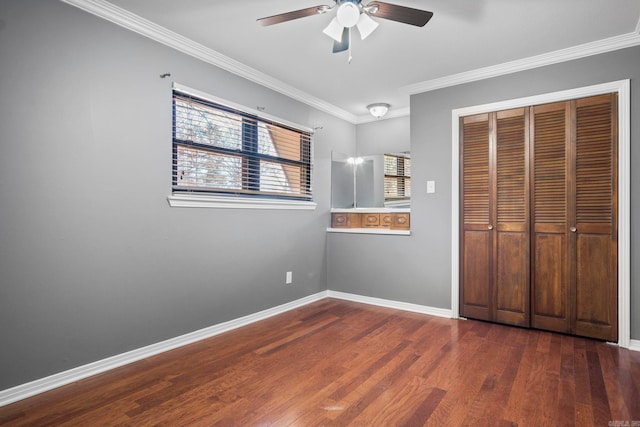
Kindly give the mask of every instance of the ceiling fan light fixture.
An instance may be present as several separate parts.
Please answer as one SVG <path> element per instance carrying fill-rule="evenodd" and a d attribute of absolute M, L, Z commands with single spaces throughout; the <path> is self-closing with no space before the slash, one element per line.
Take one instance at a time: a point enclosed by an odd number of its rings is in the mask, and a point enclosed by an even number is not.
<path fill-rule="evenodd" d="M 338 21 L 336 17 L 334 17 L 329 24 L 322 32 L 327 35 L 333 39 L 338 42 L 342 42 L 343 27 Z"/>
<path fill-rule="evenodd" d="M 366 13 L 362 13 L 358 21 L 357 26 L 362 40 L 366 39 L 378 26 L 379 24 L 369 17 Z"/>
<path fill-rule="evenodd" d="M 382 118 L 388 111 L 390 107 L 390 104 L 386 103 L 375 103 L 367 106 L 367 108 L 372 116 L 373 116 L 378 119 Z"/>
<path fill-rule="evenodd" d="M 337 11 L 336 16 L 338 23 L 344 27 L 349 28 L 353 27 L 358 23 L 360 16 L 360 10 L 359 6 L 354 3 L 349 2 L 345 2 L 339 6 Z"/>

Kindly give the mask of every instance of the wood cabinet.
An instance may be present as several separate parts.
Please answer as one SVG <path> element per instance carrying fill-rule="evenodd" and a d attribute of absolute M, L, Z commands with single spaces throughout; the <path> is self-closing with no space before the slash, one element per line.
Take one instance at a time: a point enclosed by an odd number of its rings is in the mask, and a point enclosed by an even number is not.
<path fill-rule="evenodd" d="M 461 118 L 461 266 L 460 311 L 462 316 L 579 335 L 613 341 L 617 340 L 617 101 L 615 93 L 599 96 Z"/>
<path fill-rule="evenodd" d="M 370 228 L 379 229 L 406 230 L 410 229 L 410 212 L 331 212 L 331 226 L 334 228 Z"/>

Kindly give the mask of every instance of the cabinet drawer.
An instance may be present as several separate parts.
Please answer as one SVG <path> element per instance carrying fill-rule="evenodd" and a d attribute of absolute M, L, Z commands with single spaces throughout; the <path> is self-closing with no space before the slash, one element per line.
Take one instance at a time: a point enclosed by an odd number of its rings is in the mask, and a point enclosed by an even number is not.
<path fill-rule="evenodd" d="M 380 214 L 374 213 L 366 213 L 362 214 L 362 226 L 365 227 L 379 227 L 380 223 Z"/>
<path fill-rule="evenodd" d="M 360 215 L 356 213 L 331 213 L 331 226 L 335 228 L 357 228 L 361 227 Z"/>
<path fill-rule="evenodd" d="M 392 213 L 392 220 L 391 229 L 399 229 L 408 230 L 410 227 L 410 213 Z"/>
<path fill-rule="evenodd" d="M 380 216 L 380 223 L 379 227 L 382 228 L 390 228 L 392 227 L 393 219 L 392 214 L 388 213 L 381 213 Z"/>

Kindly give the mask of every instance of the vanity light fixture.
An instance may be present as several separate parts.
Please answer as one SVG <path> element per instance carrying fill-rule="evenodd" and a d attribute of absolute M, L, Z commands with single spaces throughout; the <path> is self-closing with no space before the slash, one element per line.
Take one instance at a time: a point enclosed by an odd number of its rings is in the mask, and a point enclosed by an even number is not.
<path fill-rule="evenodd" d="M 367 108 L 372 116 L 373 116 L 378 119 L 379 119 L 385 115 L 388 111 L 390 107 L 390 104 L 386 103 L 375 103 L 367 106 Z"/>

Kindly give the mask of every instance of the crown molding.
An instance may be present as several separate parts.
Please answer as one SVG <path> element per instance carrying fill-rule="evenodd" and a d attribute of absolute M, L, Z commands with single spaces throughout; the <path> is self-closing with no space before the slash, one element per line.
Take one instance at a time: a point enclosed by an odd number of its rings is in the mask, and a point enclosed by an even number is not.
<path fill-rule="evenodd" d="M 358 116 L 292 86 L 207 47 L 104 0 L 60 0 L 66 3 L 186 54 L 306 104 L 312 107 L 353 124 L 361 124 L 410 115 L 409 107 L 390 111 L 383 119 L 376 119 L 368 115 Z M 400 91 L 409 95 L 415 94 L 518 72 L 625 48 L 640 45 L 640 19 L 634 32 L 522 59 L 433 79 L 401 87 Z"/>
<path fill-rule="evenodd" d="M 349 112 L 283 82 L 218 52 L 181 35 L 104 0 L 61 0 L 61 1 L 106 20 L 186 54 L 280 93 L 317 109 L 354 124 L 357 122 L 357 116 Z"/>
<path fill-rule="evenodd" d="M 640 20 L 634 32 L 547 53 L 522 59 L 451 75 L 405 86 L 399 89 L 403 92 L 413 95 L 438 89 L 481 80 L 550 65 L 634 46 L 640 45 Z"/>

